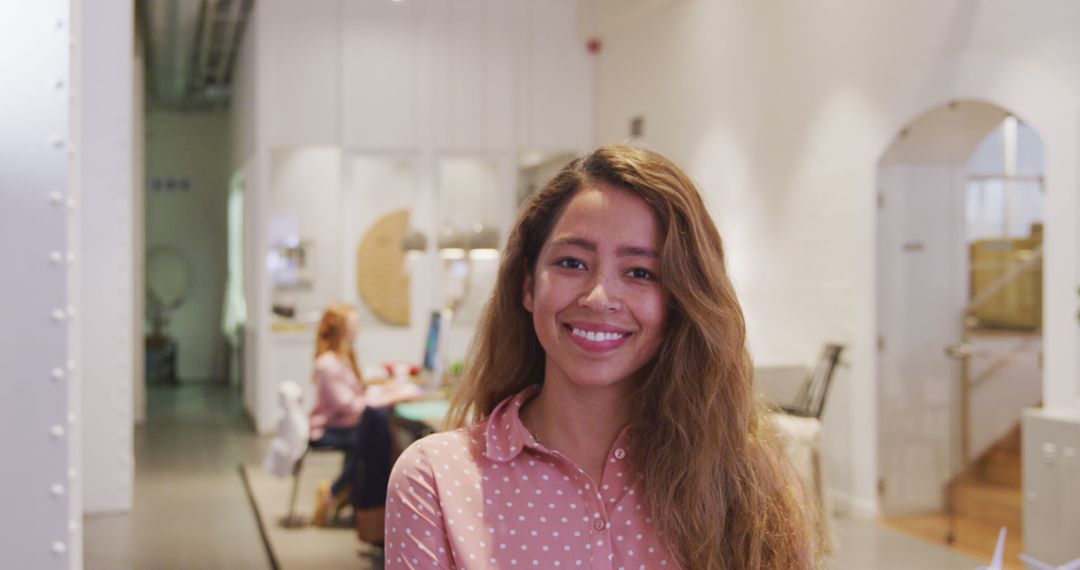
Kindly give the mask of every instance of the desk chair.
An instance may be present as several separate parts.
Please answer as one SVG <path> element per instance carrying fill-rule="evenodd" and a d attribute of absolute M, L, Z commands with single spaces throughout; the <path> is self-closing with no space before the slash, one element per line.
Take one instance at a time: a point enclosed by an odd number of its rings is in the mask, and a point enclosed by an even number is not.
<path fill-rule="evenodd" d="M 319 453 L 333 452 L 344 455 L 348 450 L 342 447 L 326 446 L 313 442 L 308 444 L 302 455 L 297 460 L 292 471 L 293 484 L 290 496 L 289 510 L 287 515 L 281 521 L 281 525 L 288 528 L 300 527 L 306 525 L 306 520 L 300 517 L 295 514 L 295 509 L 302 473 L 305 458 L 312 452 Z"/>
<path fill-rule="evenodd" d="M 838 344 L 826 344 L 816 365 L 809 371 L 792 403 L 780 406 L 783 413 L 769 414 L 781 436 L 783 451 L 795 471 L 811 505 L 810 514 L 818 521 L 825 542 L 823 546 L 826 553 L 830 551 L 836 540 L 830 499 L 827 490 L 825 466 L 821 436 L 822 427 L 821 418 L 829 388 L 844 347 Z"/>
<path fill-rule="evenodd" d="M 841 353 L 845 349 L 842 344 L 826 344 L 818 361 L 814 368 L 810 370 L 794 400 L 791 404 L 781 406 L 784 412 L 795 416 L 821 419 L 825 403 L 832 379 L 839 362 Z"/>

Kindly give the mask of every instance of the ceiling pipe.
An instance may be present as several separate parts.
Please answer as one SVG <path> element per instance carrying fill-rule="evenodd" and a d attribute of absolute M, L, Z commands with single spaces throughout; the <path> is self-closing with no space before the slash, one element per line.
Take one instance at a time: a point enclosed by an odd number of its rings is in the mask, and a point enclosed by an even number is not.
<path fill-rule="evenodd" d="M 253 0 L 138 0 L 137 8 L 141 14 L 140 22 L 145 26 L 145 48 L 147 69 L 148 89 L 154 105 L 181 109 L 226 106 L 231 92 L 232 71 L 244 29 L 253 5 Z"/>

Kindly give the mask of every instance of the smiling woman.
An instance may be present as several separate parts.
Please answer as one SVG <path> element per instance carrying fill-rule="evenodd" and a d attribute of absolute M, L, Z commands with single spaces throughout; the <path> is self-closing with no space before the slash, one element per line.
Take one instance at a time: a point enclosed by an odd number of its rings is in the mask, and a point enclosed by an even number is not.
<path fill-rule="evenodd" d="M 391 477 L 388 500 L 386 568 L 477 568 L 523 566 L 612 568 L 775 569 L 810 568 L 819 563 L 816 536 L 800 503 L 801 493 L 763 424 L 761 407 L 752 388 L 743 317 L 725 268 L 721 239 L 693 183 L 678 167 L 656 153 L 624 146 L 608 146 L 570 163 L 524 206 L 508 242 L 493 297 L 486 307 L 451 417 L 462 428 L 420 440 L 403 453 Z"/>

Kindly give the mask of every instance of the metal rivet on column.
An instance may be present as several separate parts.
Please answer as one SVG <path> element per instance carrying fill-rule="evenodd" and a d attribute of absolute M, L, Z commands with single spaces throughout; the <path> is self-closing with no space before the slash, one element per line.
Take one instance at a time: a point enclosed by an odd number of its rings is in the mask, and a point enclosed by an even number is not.
<path fill-rule="evenodd" d="M 59 265 L 63 262 L 64 258 L 62 253 L 58 251 L 51 251 L 48 257 L 50 262 L 55 265 Z"/>
<path fill-rule="evenodd" d="M 66 257 L 69 264 L 71 264 L 75 262 L 76 258 L 75 254 L 73 252 L 69 252 Z"/>
<path fill-rule="evenodd" d="M 67 368 L 68 372 L 72 372 L 75 371 L 76 367 L 74 360 L 69 359 L 67 363 Z"/>
<path fill-rule="evenodd" d="M 63 195 L 59 192 L 51 192 L 49 195 L 49 201 L 54 205 L 58 206 L 62 204 L 64 200 Z"/>
<path fill-rule="evenodd" d="M 69 531 L 73 533 L 78 531 L 78 524 L 76 520 L 70 520 L 68 525 Z"/>
<path fill-rule="evenodd" d="M 65 435 L 65 431 L 62 425 L 54 425 L 50 430 L 50 435 L 55 439 L 59 439 Z"/>
<path fill-rule="evenodd" d="M 55 309 L 52 313 L 52 319 L 56 322 L 63 322 L 66 318 L 66 314 L 64 310 L 60 309 Z"/>
<path fill-rule="evenodd" d="M 76 201 L 72 198 L 68 198 L 67 201 L 67 206 L 69 210 L 74 210 L 76 207 Z"/>
<path fill-rule="evenodd" d="M 74 481 L 78 479 L 78 473 L 76 469 L 72 468 L 68 470 L 68 478 L 70 481 Z"/>
<path fill-rule="evenodd" d="M 54 554 L 59 555 L 66 554 L 67 548 L 64 542 L 57 541 L 52 544 L 51 550 Z"/>
<path fill-rule="evenodd" d="M 69 305 L 66 310 L 68 317 L 74 317 L 76 312 L 76 310 L 74 306 L 73 305 Z"/>
<path fill-rule="evenodd" d="M 56 367 L 51 370 L 50 377 L 51 375 L 52 379 L 58 381 L 63 379 L 65 375 L 64 368 Z"/>
<path fill-rule="evenodd" d="M 54 497 L 62 497 L 65 493 L 65 488 L 59 484 L 55 484 L 50 487 L 50 494 Z"/>
<path fill-rule="evenodd" d="M 77 416 L 73 413 L 69 413 L 67 417 L 68 423 L 73 426 L 77 423 Z"/>

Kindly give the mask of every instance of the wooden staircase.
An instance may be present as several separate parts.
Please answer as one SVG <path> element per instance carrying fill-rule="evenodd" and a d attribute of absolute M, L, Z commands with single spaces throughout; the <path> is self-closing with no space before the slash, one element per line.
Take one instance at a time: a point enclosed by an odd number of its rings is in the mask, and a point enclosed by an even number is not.
<path fill-rule="evenodd" d="M 952 481 L 949 497 L 955 510 L 954 523 L 950 531 L 950 522 L 946 513 L 934 513 L 888 518 L 883 521 L 887 526 L 947 545 L 952 534 L 952 547 L 988 561 L 992 558 L 1000 528 L 1004 525 L 1008 529 L 1005 552 L 1006 568 L 1024 568 L 1018 557 L 1022 550 L 1022 526 L 1021 445 L 1020 426 L 1017 425 Z"/>

